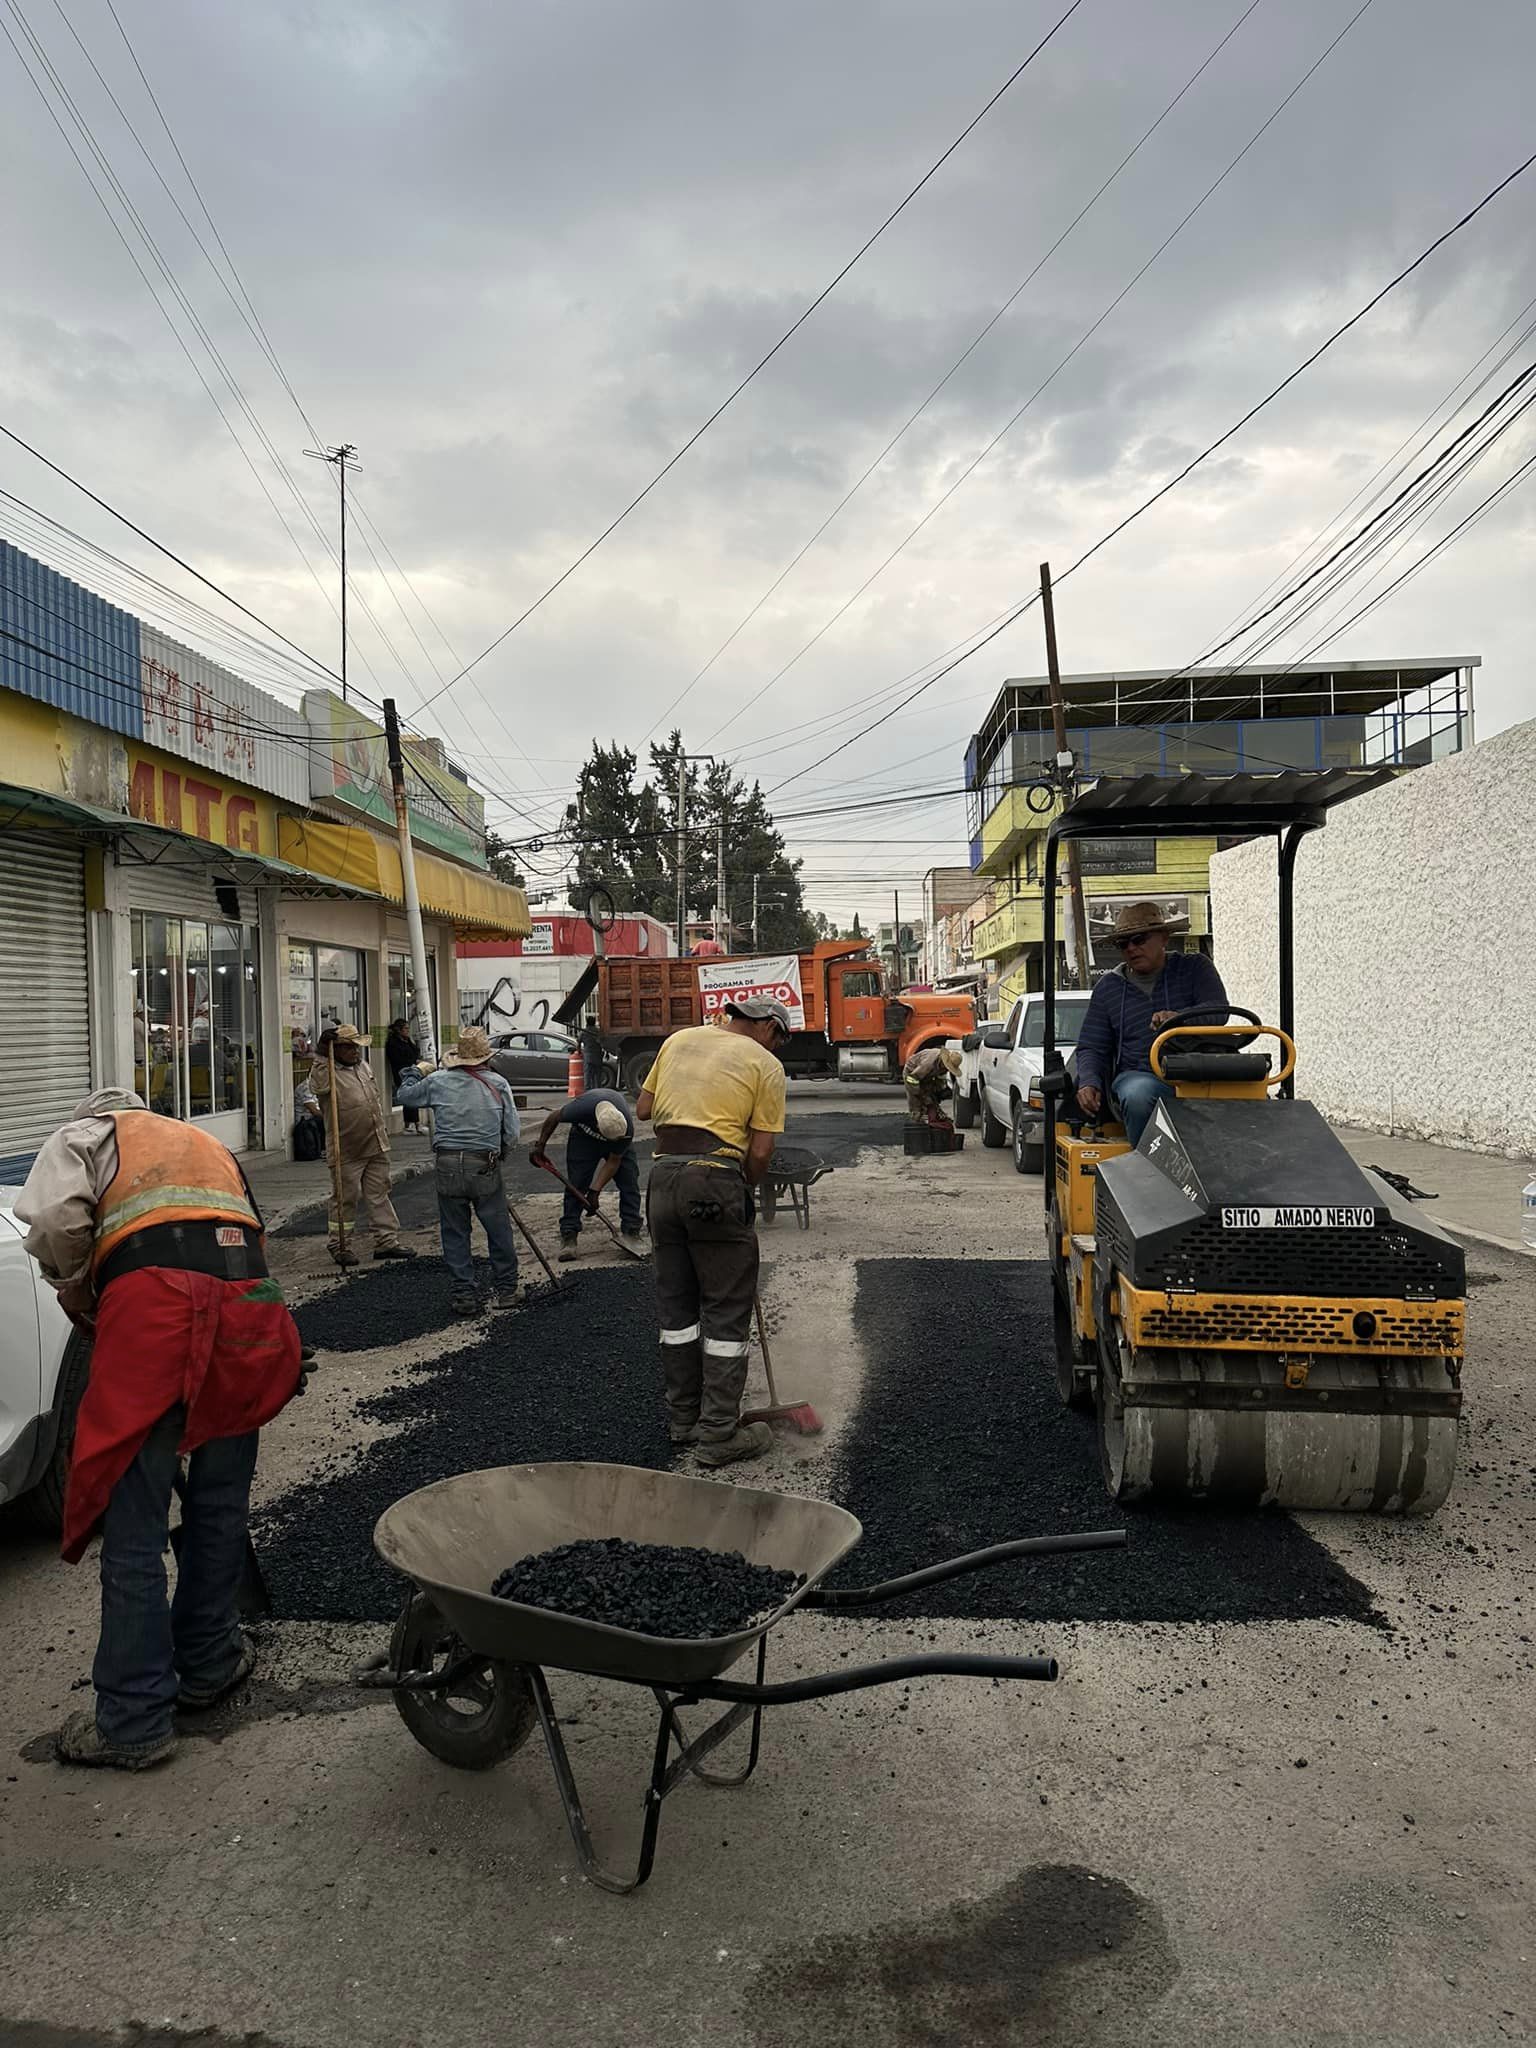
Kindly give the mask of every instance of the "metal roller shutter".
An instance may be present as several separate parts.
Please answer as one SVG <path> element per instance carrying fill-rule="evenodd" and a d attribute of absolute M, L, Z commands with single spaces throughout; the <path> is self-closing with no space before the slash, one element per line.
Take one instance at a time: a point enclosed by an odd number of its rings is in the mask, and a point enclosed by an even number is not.
<path fill-rule="evenodd" d="M 33 1153 L 91 1089 L 90 1024 L 83 856 L 78 848 L 54 846 L 13 833 L 0 842 L 0 987 L 6 991 L 13 1024 L 21 1030 L 0 1089 L 0 1161 Z"/>

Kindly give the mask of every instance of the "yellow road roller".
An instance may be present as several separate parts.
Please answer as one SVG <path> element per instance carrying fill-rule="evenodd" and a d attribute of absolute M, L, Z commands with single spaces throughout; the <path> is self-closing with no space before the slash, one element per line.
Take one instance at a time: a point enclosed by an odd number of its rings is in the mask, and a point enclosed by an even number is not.
<path fill-rule="evenodd" d="M 1293 889 L 1297 848 L 1334 805 L 1388 779 L 1382 770 L 1103 780 L 1073 795 L 1048 831 L 1044 862 L 1046 1225 L 1055 1296 L 1057 1386 L 1063 1402 L 1095 1406 L 1104 1482 L 1112 1497 L 1424 1514 L 1443 1503 L 1454 1479 L 1465 1326 L 1465 1259 L 1461 1247 L 1379 1174 L 1358 1165 L 1312 1104 L 1295 1097 Z M 1158 1103 L 1135 1149 L 1117 1123 L 1086 1120 L 1075 1100 L 1075 1076 L 1053 1044 L 1056 872 L 1059 849 L 1071 837 L 1113 838 L 1122 833 L 1139 837 L 1272 834 L 1278 843 L 1279 1024 L 1265 1024 L 1251 1011 L 1180 1013 L 1152 1044 L 1151 1067 L 1175 1092 Z"/>

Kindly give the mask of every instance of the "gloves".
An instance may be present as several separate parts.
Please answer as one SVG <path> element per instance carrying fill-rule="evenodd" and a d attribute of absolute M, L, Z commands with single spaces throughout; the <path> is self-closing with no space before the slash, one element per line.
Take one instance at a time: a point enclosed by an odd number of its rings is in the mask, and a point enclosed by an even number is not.
<path fill-rule="evenodd" d="M 584 1204 L 589 1214 L 596 1215 L 599 1210 L 599 1197 L 588 1192 L 583 1195 Z"/>

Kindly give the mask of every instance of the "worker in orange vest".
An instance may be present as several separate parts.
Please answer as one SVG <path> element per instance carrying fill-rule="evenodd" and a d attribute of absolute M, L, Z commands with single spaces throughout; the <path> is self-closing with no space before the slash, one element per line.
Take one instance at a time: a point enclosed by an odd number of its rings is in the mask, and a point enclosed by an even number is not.
<path fill-rule="evenodd" d="M 75 1426 L 61 1553 L 74 1563 L 101 1530 L 101 1630 L 93 1668 L 96 1704 L 70 1715 L 55 1736 L 55 1755 L 64 1763 L 138 1770 L 163 1761 L 175 1751 L 175 1713 L 208 1708 L 245 1680 L 255 1665 L 254 1645 L 237 1624 L 237 1598 L 248 1538 L 248 1504 L 259 1430 L 300 1389 L 300 1333 L 267 1271 L 261 1216 L 236 1158 L 198 1126 L 158 1116 L 129 1090 L 103 1089 L 86 1098 L 41 1149 L 13 1213 L 30 1232 L 25 1243 L 77 1326 L 95 1332 L 90 1374 Z M 178 1458 L 189 1456 L 176 1593 L 168 1606 L 163 1559 Z"/>

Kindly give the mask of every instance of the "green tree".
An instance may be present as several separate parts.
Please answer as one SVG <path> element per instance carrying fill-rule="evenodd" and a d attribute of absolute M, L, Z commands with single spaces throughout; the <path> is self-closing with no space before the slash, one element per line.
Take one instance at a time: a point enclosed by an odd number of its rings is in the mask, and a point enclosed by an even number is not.
<path fill-rule="evenodd" d="M 509 842 L 493 831 L 487 831 L 486 848 L 488 870 L 495 879 L 526 890 L 527 878 L 519 864 L 515 850 Z"/>

